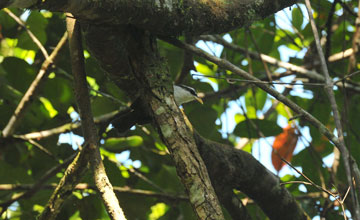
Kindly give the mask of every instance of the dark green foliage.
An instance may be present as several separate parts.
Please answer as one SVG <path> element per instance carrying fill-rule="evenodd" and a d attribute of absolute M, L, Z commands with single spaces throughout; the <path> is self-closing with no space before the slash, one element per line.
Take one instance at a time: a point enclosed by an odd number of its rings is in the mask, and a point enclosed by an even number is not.
<path fill-rule="evenodd" d="M 262 118 L 274 102 L 274 98 L 250 83 L 202 77 L 193 79 L 188 75 L 182 83 L 194 87 L 200 93 L 205 93 L 204 105 L 193 102 L 184 105 L 184 111 L 195 129 L 204 137 L 219 142 L 237 146 L 241 137 L 250 139 L 244 150 L 251 151 L 254 141 L 264 137 L 272 137 L 280 134 L 285 123 L 276 123 L 297 115 L 282 104 L 277 105 L 274 111 L 265 118 Z M 178 177 L 171 158 L 152 125 L 143 125 L 119 135 L 114 129 L 101 134 L 103 139 L 101 151 L 108 176 L 114 186 L 146 190 L 174 195 L 186 195 L 184 189 Z M 19 102 L 40 70 L 44 56 L 22 28 L 3 11 L 0 12 L 0 131 L 4 129 Z M 255 54 L 262 53 L 277 59 L 291 52 L 289 60 L 282 60 L 300 66 L 305 66 L 315 60 L 316 55 L 311 28 L 304 10 L 294 6 L 288 14 L 295 29 L 282 29 L 273 16 L 229 33 L 233 44 Z M 0 184 L 34 184 L 53 167 L 57 166 L 76 152 L 77 143 L 69 139 L 60 139 L 66 143 L 59 143 L 60 132 L 50 137 L 43 138 L 39 136 L 33 140 L 49 151 L 50 155 L 28 141 L 13 137 L 6 139 L 0 138 Z M 14 133 L 18 135 L 55 128 L 77 120 L 70 116 L 77 111 L 73 91 L 73 83 L 67 44 L 57 56 L 56 61 L 38 94 L 32 97 L 32 102 Z M 332 163 L 324 162 L 324 158 L 334 153 L 334 147 L 320 132 L 301 117 L 292 120 L 300 129 L 309 128 L 309 135 L 299 133 L 299 140 L 305 147 L 297 150 L 291 163 L 318 185 L 338 191 L 342 197 L 347 189 L 346 174 L 341 160 L 336 174 L 331 174 Z M 150 219 L 150 216 L 163 212 L 158 218 L 162 220 L 183 219 L 196 219 L 188 202 L 181 200 L 169 200 L 154 196 L 136 195 L 130 192 L 117 192 L 120 203 L 128 219 Z M 105 74 L 93 56 L 86 54 L 86 67 L 89 85 L 92 89 L 90 93 L 93 115 L 97 117 L 123 108 L 130 99 Z M 354 24 L 355 18 L 345 10 L 344 16 L 340 16 L 340 5 L 336 6 L 336 14 L 332 15 L 334 28 L 330 34 L 326 26 L 332 1 L 321 0 L 312 1 L 318 27 L 323 36 L 330 35 L 331 48 L 324 48 L 330 51 L 330 56 L 352 47 L 352 39 L 356 28 Z M 359 92 L 351 89 L 338 87 L 334 90 L 343 122 L 345 134 L 345 142 L 356 162 L 360 166 L 360 122 Z M 335 125 L 328 98 L 322 87 L 306 86 L 294 86 L 287 97 L 306 110 L 334 132 Z M 65 31 L 64 15 L 45 11 L 27 11 L 26 23 L 28 27 L 50 53 Z M 104 206 L 94 189 L 76 190 L 62 208 L 58 219 L 108 219 Z M 43 188 L 29 198 L 19 200 L 8 213 L 9 219 L 35 219 L 47 202 L 53 190 L 49 188 Z M 298 199 L 299 204 L 311 218 L 323 214 L 326 219 L 342 219 L 341 208 L 329 205 L 333 200 L 321 196 Z M 263 62 L 246 54 L 224 47 L 220 56 L 257 77 L 267 80 L 265 68 Z M 159 40 L 158 44 L 161 54 L 167 62 L 173 81 L 182 70 L 184 51 Z M 195 56 L 195 65 L 198 73 L 211 76 L 240 78 L 232 72 L 225 70 L 206 60 Z M 348 57 L 335 62 L 328 63 L 331 77 L 339 79 L 348 74 Z M 314 186 L 295 183 L 285 185 L 295 198 L 319 192 Z M 249 214 L 255 219 L 267 219 L 257 204 L 251 203 L 247 205 Z M 130 151 L 130 160 L 141 162 L 141 166 L 135 169 L 130 161 L 117 162 L 118 152 Z M 268 69 L 276 81 L 285 70 L 275 65 L 267 63 Z M 282 181 L 308 181 L 293 171 L 282 177 Z M 5 202 L 21 190 L 0 191 L 0 203 Z M 45 181 L 46 185 L 58 183 L 63 174 L 64 168 Z M 88 173 L 81 182 L 93 185 L 92 174 Z M 345 1 L 349 8 L 354 11 L 358 1 Z M 351 78 L 354 86 L 358 87 L 360 76 L 356 75 Z M 322 75 L 319 66 L 313 66 L 311 69 Z M 264 164 L 271 170 L 275 170 L 267 159 Z M 19 17 L 25 11 L 12 9 Z M 222 91 L 232 91 L 212 96 L 214 92 Z M 260 149 L 271 148 L 272 143 L 268 143 Z M 238 198 L 246 198 L 244 194 L 237 192 Z M 81 136 L 81 132 L 78 128 L 74 133 Z M 231 128 L 220 129 L 226 124 Z M 304 82 L 315 82 L 312 78 Z M 360 68 L 358 63 L 353 72 Z M 326 204 L 329 209 L 323 213 Z M 307 78 L 303 74 L 297 78 Z M 302 97 L 306 92 L 310 97 Z M 65 129 L 62 134 L 70 132 Z M 227 122 L 219 120 L 226 118 Z"/>

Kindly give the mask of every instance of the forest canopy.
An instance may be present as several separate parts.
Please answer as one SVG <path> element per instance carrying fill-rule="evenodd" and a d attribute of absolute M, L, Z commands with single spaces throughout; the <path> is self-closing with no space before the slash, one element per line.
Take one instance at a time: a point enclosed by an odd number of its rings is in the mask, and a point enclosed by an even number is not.
<path fill-rule="evenodd" d="M 357 54 L 360 40 L 360 13 L 358 1 L 321 0 L 309 1 L 232 0 L 170 1 L 137 0 L 71 1 L 0 0 L 0 74 L 0 215 L 5 219 L 246 219 L 360 219 L 359 197 L 360 193 L 359 107 L 360 80 Z M 173 84 L 183 84 L 194 88 L 204 104 L 194 101 L 177 107 Z"/>

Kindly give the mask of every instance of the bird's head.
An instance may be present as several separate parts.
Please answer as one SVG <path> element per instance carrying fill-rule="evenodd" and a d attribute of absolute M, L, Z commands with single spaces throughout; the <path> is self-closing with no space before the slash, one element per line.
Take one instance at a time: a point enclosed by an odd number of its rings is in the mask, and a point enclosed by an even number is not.
<path fill-rule="evenodd" d="M 201 98 L 199 98 L 194 88 L 188 87 L 190 86 L 180 85 L 174 85 L 174 96 L 176 104 L 179 106 L 185 103 L 195 100 L 203 104 L 203 102 Z"/>

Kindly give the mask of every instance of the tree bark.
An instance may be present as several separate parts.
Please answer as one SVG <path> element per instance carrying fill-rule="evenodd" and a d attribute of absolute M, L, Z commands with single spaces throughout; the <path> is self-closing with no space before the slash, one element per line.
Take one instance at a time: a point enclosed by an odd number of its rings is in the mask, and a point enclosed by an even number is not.
<path fill-rule="evenodd" d="M 43 1 L 23 0 L 21 5 L 15 5 L 20 1 L 9 1 L 3 0 L 0 7 L 12 6 L 19 7 L 27 7 L 31 9 L 46 9 L 52 11 L 70 12 L 80 21 L 86 38 L 88 49 L 119 87 L 129 94 L 130 99 L 141 97 L 142 108 L 152 117 L 154 125 L 158 128 L 161 138 L 167 146 L 176 165 L 178 173 L 189 195 L 191 203 L 199 219 L 223 219 L 221 209 L 209 179 L 210 175 L 218 195 L 225 191 L 224 197 L 220 197 L 224 204 L 229 197 L 233 198 L 232 188 L 236 188 L 247 194 L 257 202 L 271 219 L 306 219 L 305 215 L 288 191 L 279 184 L 279 180 L 247 153 L 207 141 L 195 134 L 196 144 L 191 132 L 185 124 L 184 120 L 171 95 L 172 83 L 163 60 L 158 55 L 154 35 L 161 35 L 172 36 L 187 33 L 192 35 L 222 33 L 230 31 L 272 14 L 295 3 L 297 0 L 230 0 L 226 1 L 208 0 L 109 0 L 98 1 L 92 0 L 87 1 L 75 0 L 51 0 Z M 225 206 L 229 209 L 235 204 L 231 203 Z M 210 172 L 208 176 L 204 162 Z"/>
<path fill-rule="evenodd" d="M 20 4 L 16 1 L 2 3 L 2 6 L 28 7 L 32 9 L 42 9 L 72 13 L 77 19 L 88 22 L 92 24 L 104 24 L 113 26 L 130 24 L 142 29 L 150 30 L 154 34 L 172 36 L 188 33 L 193 35 L 221 33 L 227 32 L 239 27 L 249 24 L 254 21 L 262 19 L 282 9 L 290 6 L 297 2 L 297 0 L 214 0 L 112 0 L 105 0 L 101 1 L 93 0 L 86 1 L 78 0 L 50 0 L 44 1 L 22 0 Z"/>
<path fill-rule="evenodd" d="M 230 214 L 234 212 L 237 213 L 245 213 L 238 210 L 243 207 L 239 207 L 237 211 L 232 209 L 228 209 L 235 205 L 223 203 L 228 202 L 233 194 L 225 194 L 230 190 L 237 189 L 244 193 L 256 202 L 270 219 L 283 220 L 304 220 L 309 218 L 295 200 L 295 199 L 284 186 L 280 185 L 280 180 L 272 173 L 256 160 L 253 156 L 248 153 L 223 144 L 218 143 L 202 138 L 195 130 L 194 136 L 201 155 L 209 171 L 209 175 L 221 201 L 227 208 Z"/>
<path fill-rule="evenodd" d="M 220 205 L 210 181 L 206 168 L 200 156 L 191 132 L 185 124 L 182 114 L 176 105 L 172 93 L 172 84 L 169 72 L 163 59 L 159 55 L 156 42 L 156 38 L 152 35 L 145 31 L 130 27 L 127 32 L 132 38 L 126 42 L 127 52 L 131 72 L 136 80 L 137 85 L 136 89 L 140 92 L 141 107 L 153 119 L 153 123 L 158 130 L 161 138 L 169 150 L 176 167 L 177 173 L 181 180 L 189 196 L 190 202 L 199 220 L 200 219 L 224 219 Z"/>

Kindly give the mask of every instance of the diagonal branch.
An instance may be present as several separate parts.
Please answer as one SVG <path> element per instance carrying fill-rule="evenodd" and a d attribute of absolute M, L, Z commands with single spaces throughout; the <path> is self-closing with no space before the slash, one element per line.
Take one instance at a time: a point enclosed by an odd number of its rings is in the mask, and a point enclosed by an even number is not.
<path fill-rule="evenodd" d="M 50 60 L 52 63 L 52 60 L 44 47 L 38 38 L 32 33 L 30 29 L 27 28 L 25 23 L 17 16 L 8 9 L 6 8 L 3 9 L 3 10 L 18 23 L 21 27 L 25 29 L 29 36 L 32 40 L 37 46 L 40 50 L 44 56 L 46 60 Z"/>
<path fill-rule="evenodd" d="M 111 219 L 126 219 L 115 194 L 112 186 L 106 174 L 104 165 L 102 161 L 99 149 L 99 140 L 96 129 L 91 110 L 89 93 L 87 85 L 84 61 L 83 49 L 82 48 L 80 24 L 70 15 L 66 20 L 67 22 L 67 29 L 69 33 L 69 41 L 71 62 L 74 79 L 75 94 L 79 109 L 80 117 L 82 121 L 82 128 L 85 141 L 88 144 L 85 151 L 89 152 L 90 165 L 94 173 L 94 181 L 104 203 L 106 209 Z"/>
<path fill-rule="evenodd" d="M 60 50 L 65 44 L 67 40 L 67 33 L 65 32 L 63 36 L 49 57 L 44 61 L 40 70 L 38 74 L 30 86 L 21 100 L 17 107 L 6 126 L 5 127 L 2 132 L 3 136 L 3 137 L 7 137 L 11 136 L 14 132 L 17 126 L 20 122 L 24 114 L 34 99 L 34 97 L 36 93 L 39 89 L 44 81 L 44 80 L 49 73 L 49 69 L 53 63 L 53 61 L 56 57 L 58 54 Z"/>
<path fill-rule="evenodd" d="M 187 50 L 191 51 L 195 54 L 208 60 L 213 62 L 222 68 L 230 70 L 234 73 L 239 75 L 248 80 L 252 80 L 254 84 L 255 84 L 278 100 L 286 105 L 294 111 L 303 117 L 314 126 L 319 129 L 320 133 L 324 134 L 341 152 L 342 147 L 340 142 L 338 138 L 333 135 L 321 122 L 295 103 L 290 100 L 272 88 L 265 84 L 257 78 L 251 75 L 245 71 L 239 68 L 228 61 L 209 54 L 198 48 L 194 46 L 186 44 L 178 40 L 171 38 L 164 38 L 162 39 L 174 45 Z M 356 163 L 352 163 L 352 168 L 355 172 L 359 170 Z M 357 178 L 357 175 L 354 176 Z M 354 160 L 352 158 L 349 159 Z"/>
<path fill-rule="evenodd" d="M 313 70 L 309 70 L 301 66 L 299 66 L 286 62 L 277 59 L 273 57 L 269 56 L 265 54 L 260 54 L 249 51 L 237 45 L 228 42 L 221 37 L 216 35 L 212 36 L 213 35 L 204 35 L 199 38 L 206 41 L 212 41 L 219 44 L 223 45 L 225 47 L 244 54 L 248 53 L 250 57 L 257 59 L 262 60 L 267 63 L 280 67 L 284 68 L 290 71 L 298 74 L 309 79 L 318 81 L 325 82 L 325 78 L 317 72 Z M 341 88 L 345 88 L 350 89 L 358 93 L 360 92 L 360 88 L 358 85 L 346 82 L 344 83 L 339 81 L 333 84 Z M 329 62 L 333 62 L 344 57 L 349 56 L 354 52 L 351 48 L 347 50 L 333 55 L 329 57 Z"/>
<path fill-rule="evenodd" d="M 354 212 L 353 214 L 355 220 L 360 220 L 360 208 L 359 203 L 355 189 L 352 179 L 352 170 L 350 164 L 350 155 L 348 150 L 345 144 L 342 125 L 340 116 L 336 101 L 335 96 L 333 92 L 333 87 L 334 85 L 329 73 L 326 62 L 325 57 L 322 50 L 319 38 L 319 36 L 312 13 L 311 5 L 309 0 L 305 0 L 306 6 L 308 13 L 310 22 L 315 40 L 318 54 L 320 58 L 321 66 L 322 71 L 325 77 L 325 84 L 326 82 L 325 90 L 328 96 L 331 106 L 336 127 L 339 143 L 338 147 L 341 153 L 343 160 L 348 183 L 351 189 L 350 193 L 352 200 L 352 207 Z M 356 185 L 360 184 L 359 182 L 355 182 Z"/>
<path fill-rule="evenodd" d="M 191 51 L 195 54 L 208 60 L 216 64 L 225 69 L 229 70 L 238 75 L 248 80 L 250 80 L 259 87 L 292 109 L 292 110 L 300 115 L 310 122 L 313 125 L 320 130 L 320 132 L 326 136 L 335 146 L 339 147 L 339 140 L 318 120 L 309 113 L 295 103 L 278 92 L 274 89 L 267 85 L 269 83 L 260 80 L 241 69 L 236 66 L 228 61 L 209 54 L 206 52 L 194 46 L 186 44 L 178 40 L 174 39 L 166 38 L 162 39 L 174 45 L 187 50 Z"/>
<path fill-rule="evenodd" d="M 42 213 L 38 218 L 40 220 L 52 220 L 56 219 L 57 214 L 59 213 L 62 205 L 65 201 L 68 196 L 70 196 L 74 188 L 81 180 L 87 170 L 87 162 L 89 159 L 88 153 L 84 150 L 89 147 L 85 146 L 84 145 L 83 149 L 75 158 L 67 168 L 63 176 L 49 200 Z"/>
<path fill-rule="evenodd" d="M 250 154 L 241 150 L 237 150 L 232 146 L 214 142 L 201 137 L 195 130 L 194 132 L 195 140 L 200 153 L 209 171 L 209 174 L 215 188 L 219 194 L 220 199 L 224 197 L 224 192 L 229 189 L 232 194 L 234 189 L 240 190 L 256 202 L 270 219 L 302 220 L 311 218 L 306 218 L 306 214 L 297 203 L 295 199 L 285 187 L 280 185 L 280 179 L 267 169 Z M 233 219 L 247 219 L 237 217 L 233 216 Z M 231 202 L 228 197 L 226 202 Z M 228 210 L 228 206 L 225 203 L 225 206 Z"/>

